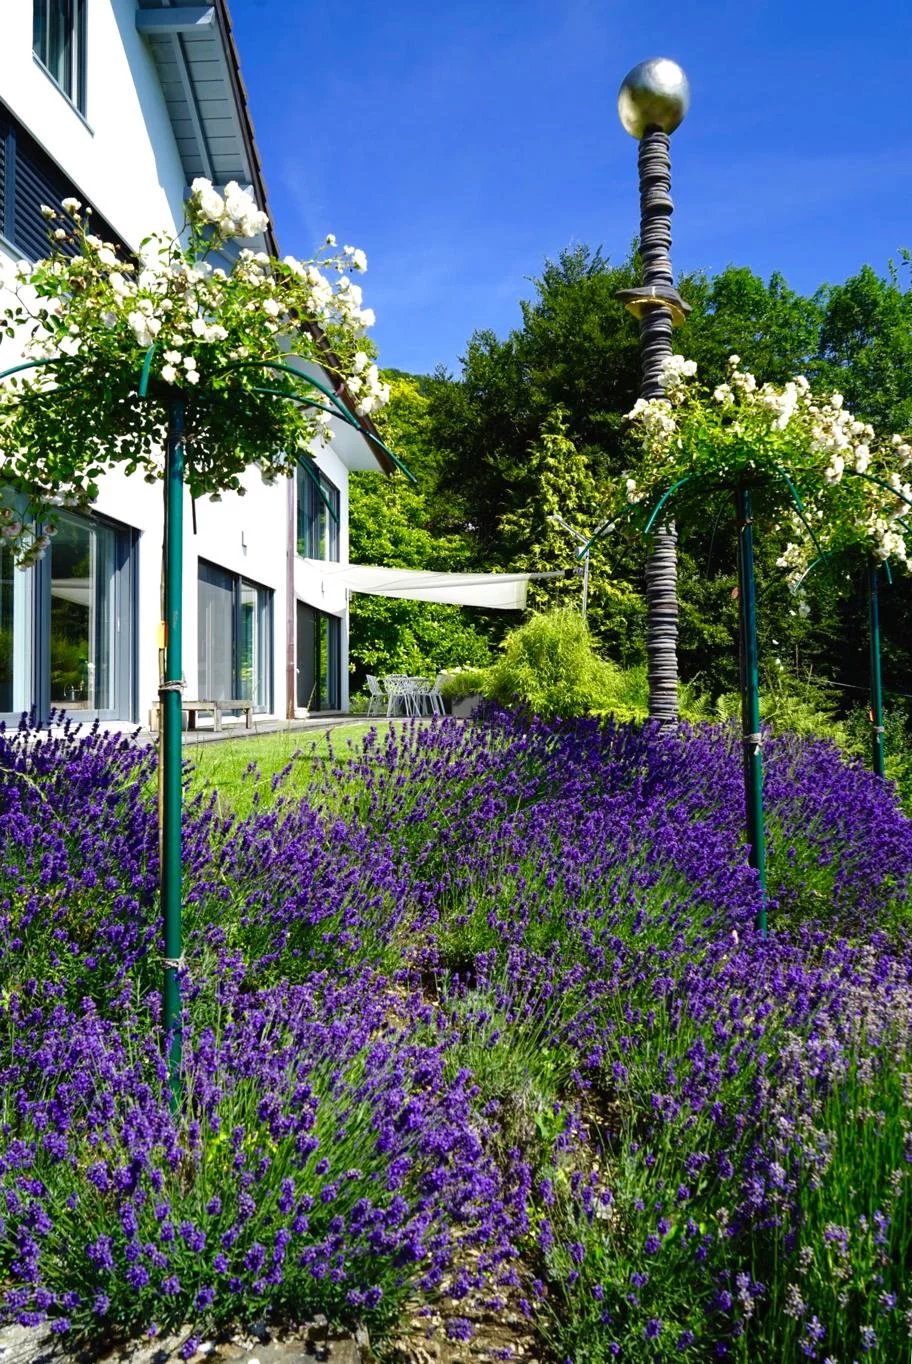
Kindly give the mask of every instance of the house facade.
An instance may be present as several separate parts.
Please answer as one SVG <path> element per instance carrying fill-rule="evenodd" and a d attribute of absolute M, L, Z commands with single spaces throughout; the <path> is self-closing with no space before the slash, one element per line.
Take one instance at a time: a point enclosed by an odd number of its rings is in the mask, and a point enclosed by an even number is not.
<path fill-rule="evenodd" d="M 11 260 L 38 258 L 48 249 L 42 203 L 57 208 L 69 194 L 92 207 L 94 230 L 133 252 L 150 229 L 181 230 L 187 187 L 196 176 L 251 186 L 261 208 L 268 206 L 225 0 L 203 5 L 163 0 L 4 0 L 0 52 L 0 251 Z M 245 478 L 246 495 L 201 500 L 185 509 L 184 580 L 184 650 L 187 696 L 210 699 L 246 698 L 261 716 L 292 716 L 301 710 L 347 710 L 347 591 L 320 564 L 348 562 L 348 471 L 391 467 L 368 437 L 336 421 L 331 444 L 319 446 L 314 465 L 269 488 L 252 468 Z M 61 512 L 58 531 L 43 561 L 25 571 L 13 568 L 9 552 L 0 547 L 0 719 L 64 709 L 77 717 L 127 725 L 146 724 L 158 696 L 162 489 L 116 471 L 105 475 L 91 516 Z M 17 363 L 15 345 L 0 345 L 0 370 Z M 276 252 L 272 232 L 255 247 Z"/>

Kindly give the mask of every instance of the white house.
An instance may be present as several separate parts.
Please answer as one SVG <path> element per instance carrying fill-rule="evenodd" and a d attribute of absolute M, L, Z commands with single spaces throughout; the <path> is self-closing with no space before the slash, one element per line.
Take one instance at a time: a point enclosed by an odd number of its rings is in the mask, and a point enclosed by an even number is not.
<path fill-rule="evenodd" d="M 15 259 L 46 254 L 46 225 L 39 208 L 72 195 L 93 208 L 95 229 L 134 250 L 150 228 L 180 229 L 187 186 L 196 176 L 251 186 L 261 207 L 268 205 L 225 0 L 3 0 L 0 54 L 0 251 Z M 246 478 L 247 495 L 186 507 L 184 625 L 187 696 L 214 699 L 248 697 L 261 715 L 293 716 L 296 710 L 347 710 L 347 593 L 337 574 L 321 574 L 318 560 L 347 563 L 348 470 L 393 468 L 386 455 L 367 437 L 338 422 L 331 445 L 319 447 L 315 471 L 268 488 L 253 469 Z M 25 572 L 12 567 L 9 553 L 0 547 L 0 718 L 13 719 L 33 707 L 40 717 L 59 707 L 85 718 L 145 724 L 158 691 L 162 498 L 160 489 L 116 472 L 105 476 L 91 517 L 65 513 L 45 559 Z M 0 370 L 19 358 L 9 342 L 0 348 Z M 277 251 L 271 232 L 264 248 Z"/>

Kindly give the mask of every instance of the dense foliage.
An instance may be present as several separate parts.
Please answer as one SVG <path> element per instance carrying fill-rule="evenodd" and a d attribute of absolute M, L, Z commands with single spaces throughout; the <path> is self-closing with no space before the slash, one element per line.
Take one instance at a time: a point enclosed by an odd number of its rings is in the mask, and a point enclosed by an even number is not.
<path fill-rule="evenodd" d="M 203 1331 L 236 1318 L 367 1320 L 377 1337 L 422 1302 L 442 1311 L 450 1336 L 462 1340 L 490 1307 L 523 1315 L 553 1360 L 869 1359 L 891 1364 L 908 1353 L 912 1316 L 907 1269 L 912 1253 L 912 957 L 909 950 L 912 830 L 886 785 L 824 744 L 782 735 L 766 744 L 772 933 L 764 942 L 752 931 L 759 889 L 741 846 L 741 759 L 726 728 L 673 735 L 597 722 L 531 726 L 497 712 L 481 724 L 397 728 L 316 773 L 302 802 L 275 794 L 235 821 L 198 798 L 185 812 L 187 945 L 183 1105 L 170 1109 L 157 1029 L 160 964 L 153 757 L 125 739 L 63 732 L 0 734 L 0 894 L 2 1065 L 0 1284 L 5 1318 L 92 1334 L 192 1326 L 187 1356 Z"/>
<path fill-rule="evenodd" d="M 632 454 L 625 443 L 623 416 L 632 408 L 640 385 L 637 328 L 614 294 L 638 281 L 635 259 L 615 265 L 581 246 L 547 262 L 522 308 L 522 323 L 504 339 L 482 330 L 468 340 L 458 376 L 440 373 L 419 382 L 426 399 L 420 440 L 434 457 L 422 475 L 416 521 L 434 537 L 469 536 L 472 567 L 562 569 L 573 564 L 573 546 L 553 528 L 542 534 L 553 503 L 568 522 L 587 534 L 602 520 L 607 485 L 627 469 Z M 840 392 L 856 418 L 883 433 L 912 434 L 912 298 L 907 257 L 881 277 L 868 266 L 841 285 L 823 287 L 811 298 L 793 292 L 779 274 L 765 282 L 745 268 L 730 267 L 713 277 L 696 274 L 679 279 L 679 288 L 694 310 L 675 338 L 675 347 L 695 363 L 709 391 L 726 382 L 728 356 L 739 354 L 743 368 L 778 386 L 803 373 L 818 393 Z M 810 669 L 864 693 L 866 678 L 863 569 L 816 572 L 806 583 L 812 615 L 802 618 L 777 566 L 781 543 L 761 534 L 757 544 L 763 644 L 802 676 Z M 718 695 L 737 686 L 733 511 L 728 493 L 706 496 L 699 519 L 680 525 L 680 655 L 682 677 Z M 622 665 L 644 658 L 642 592 L 645 549 L 640 539 L 614 536 L 593 555 L 591 628 L 603 655 Z M 900 692 L 912 691 L 912 587 L 902 578 L 882 596 L 886 685 Z M 553 463 L 541 458 L 560 412 L 566 441 L 558 484 Z M 504 620 L 480 625 L 485 641 L 513 624 Z"/>

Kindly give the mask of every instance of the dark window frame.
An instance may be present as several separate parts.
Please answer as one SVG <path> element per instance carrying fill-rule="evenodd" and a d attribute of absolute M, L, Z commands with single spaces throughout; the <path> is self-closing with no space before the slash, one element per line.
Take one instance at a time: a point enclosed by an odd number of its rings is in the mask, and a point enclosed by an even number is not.
<path fill-rule="evenodd" d="M 87 0 L 33 0 L 33 55 L 52 81 L 83 118 L 87 115 Z"/>
<path fill-rule="evenodd" d="M 297 469 L 296 499 L 297 503 L 296 552 L 299 556 L 327 562 L 340 563 L 340 530 L 341 496 L 340 489 L 320 470 L 311 464 Z M 326 555 L 321 551 L 325 539 Z"/>

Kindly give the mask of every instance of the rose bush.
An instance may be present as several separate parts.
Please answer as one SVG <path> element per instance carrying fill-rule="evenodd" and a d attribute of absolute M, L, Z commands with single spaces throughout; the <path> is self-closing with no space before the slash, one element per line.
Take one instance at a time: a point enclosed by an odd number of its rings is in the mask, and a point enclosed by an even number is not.
<path fill-rule="evenodd" d="M 187 483 L 193 496 L 243 490 L 243 472 L 254 463 L 268 482 L 288 474 L 318 439 L 328 439 L 332 416 L 348 417 L 334 391 L 343 383 L 362 417 L 385 403 L 388 393 L 362 337 L 374 319 L 351 275 L 367 268 L 363 251 L 328 238 L 314 260 L 278 259 L 236 243 L 262 235 L 269 223 L 250 195 L 232 182 L 221 195 L 207 180 L 198 179 L 187 202 L 185 230 L 179 237 L 159 232 L 146 237 L 133 259 L 91 231 L 90 211 L 73 198 L 64 201 L 65 217 L 47 207 L 52 254 L 32 266 L 25 262 L 8 267 L 3 281 L 9 300 L 0 317 L 0 328 L 31 366 L 11 375 L 0 389 L 0 478 L 13 492 L 0 508 L 0 532 L 20 563 L 34 561 L 46 547 L 56 506 L 86 507 L 95 499 L 100 475 L 117 464 L 152 481 L 162 477 L 169 399 L 179 393 L 186 401 Z M 315 365 L 327 373 L 320 388 L 289 371 L 291 356 L 313 373 Z"/>
<path fill-rule="evenodd" d="M 785 541 L 778 561 L 796 591 L 814 558 L 861 546 L 880 560 L 908 562 L 910 551 L 908 517 L 912 504 L 912 445 L 898 435 L 882 438 L 845 408 L 841 394 L 817 397 L 803 375 L 781 385 L 763 384 L 741 367 L 738 355 L 729 359 L 729 379 L 710 393 L 695 382 L 696 363 L 672 355 L 664 368 L 665 399 L 639 399 L 628 416 L 635 443 L 635 458 L 616 497 L 617 506 L 637 509 L 644 523 L 662 496 L 673 489 L 676 503 L 704 504 L 707 487 L 732 488 L 743 483 L 762 488 L 774 518 L 773 532 Z"/>

